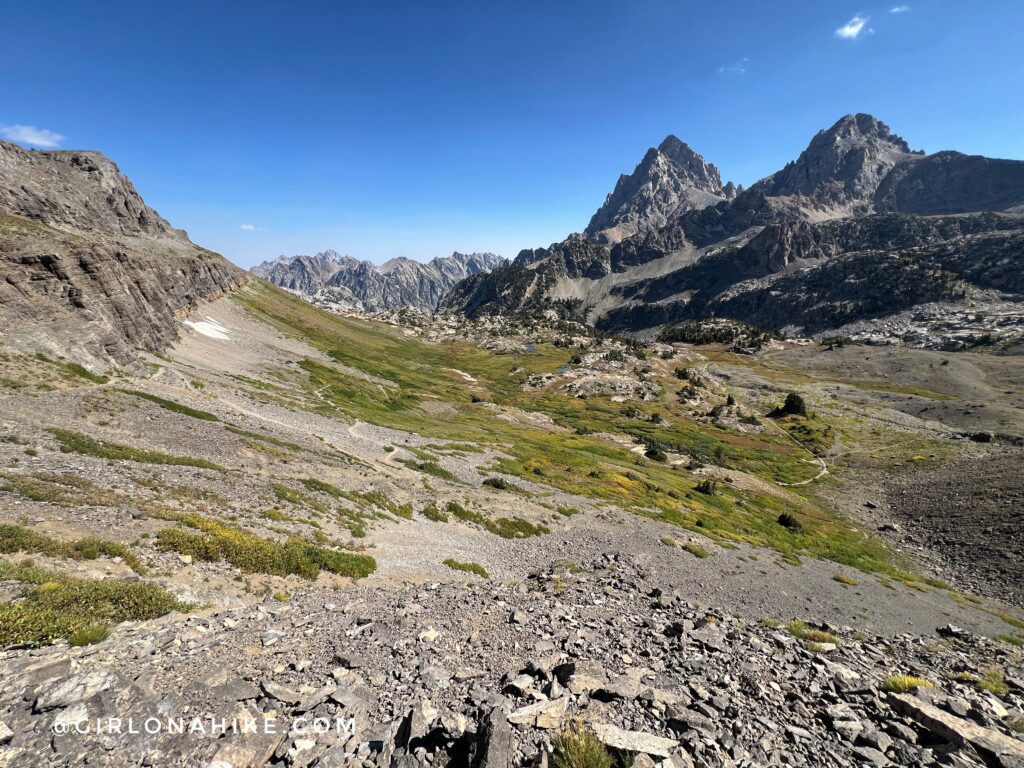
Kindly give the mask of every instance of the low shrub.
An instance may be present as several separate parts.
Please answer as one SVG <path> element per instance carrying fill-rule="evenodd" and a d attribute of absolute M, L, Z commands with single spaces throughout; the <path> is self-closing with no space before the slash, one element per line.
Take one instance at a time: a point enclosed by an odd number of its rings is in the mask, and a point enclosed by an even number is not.
<path fill-rule="evenodd" d="M 443 560 L 443 564 L 456 571 L 472 573 L 486 579 L 490 578 L 489 574 L 485 568 L 480 564 L 472 562 L 461 562 L 451 558 Z"/>

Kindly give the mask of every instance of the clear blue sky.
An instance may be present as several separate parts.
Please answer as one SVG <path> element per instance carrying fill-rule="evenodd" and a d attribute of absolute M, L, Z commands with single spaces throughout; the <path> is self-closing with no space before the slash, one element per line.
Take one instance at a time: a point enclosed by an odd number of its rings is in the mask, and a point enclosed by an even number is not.
<path fill-rule="evenodd" d="M 4 2 L 0 6 L 4 75 L 0 80 L 0 131 L 51 143 L 101 150 L 118 162 L 152 206 L 199 242 L 246 266 L 268 257 L 330 248 L 379 262 L 398 255 L 424 259 L 458 250 L 490 250 L 512 257 L 520 248 L 546 245 L 583 228 L 620 173 L 632 170 L 647 148 L 673 132 L 721 168 L 723 177 L 747 185 L 793 159 L 816 132 L 847 112 L 871 111 L 918 148 L 1024 158 L 1024 69 L 1021 52 L 1024 6 L 1021 0 L 858 0 L 537 2 L 385 2 Z"/>

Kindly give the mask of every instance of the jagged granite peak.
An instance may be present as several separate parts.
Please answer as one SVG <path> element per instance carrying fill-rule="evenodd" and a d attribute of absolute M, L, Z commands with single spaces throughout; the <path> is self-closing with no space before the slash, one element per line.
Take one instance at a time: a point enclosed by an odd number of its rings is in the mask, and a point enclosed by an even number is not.
<path fill-rule="evenodd" d="M 613 192 L 609 194 L 601 208 L 596 212 L 585 230 L 585 234 L 603 242 L 614 243 L 632 235 L 661 227 L 685 211 L 700 209 L 728 199 L 735 195 L 735 187 L 730 183 L 724 187 L 718 169 L 676 136 L 668 135 L 657 148 L 650 148 L 631 174 L 620 176 Z"/>
<path fill-rule="evenodd" d="M 412 307 L 433 312 L 442 297 L 458 282 L 468 277 L 491 270 L 506 263 L 502 257 L 489 253 L 454 253 L 450 256 L 435 258 L 425 263 L 402 257 L 391 259 L 379 266 L 328 250 L 312 256 L 281 257 L 253 268 L 252 272 L 274 284 L 314 299 L 319 305 L 371 312 L 377 312 Z"/>
<path fill-rule="evenodd" d="M 810 198 L 819 206 L 850 206 L 852 213 L 863 213 L 871 210 L 878 187 L 894 167 L 912 161 L 924 153 L 914 153 L 905 140 L 894 134 L 886 124 L 867 114 L 845 115 L 829 129 L 820 131 L 796 160 L 786 165 L 783 169 L 758 183 L 766 195 L 776 197 L 798 195 Z"/>
<path fill-rule="evenodd" d="M 814 137 L 798 159 L 748 189 L 721 187 L 724 199 L 712 205 L 678 210 L 664 225 L 620 239 L 573 235 L 546 248 L 523 250 L 510 267 L 456 285 L 439 309 L 473 316 L 550 313 L 612 331 L 639 331 L 683 320 L 731 318 L 793 333 L 822 334 L 842 328 L 885 328 L 889 315 L 915 313 L 920 306 L 960 306 L 965 301 L 979 302 L 962 316 L 984 317 L 977 307 L 991 307 L 993 316 L 1016 317 L 1024 328 L 1024 303 L 1015 273 L 1024 270 L 1024 161 L 994 159 L 948 151 L 928 155 L 915 151 L 885 124 L 868 114 L 848 115 Z M 675 179 L 701 173 L 703 160 L 673 136 L 649 152 L 632 177 L 622 177 L 609 202 L 640 176 L 654 177 L 670 164 Z"/>
<path fill-rule="evenodd" d="M 137 364 L 137 350 L 161 351 L 178 339 L 178 316 L 204 301 L 215 298 L 245 282 L 245 273 L 219 256 L 197 246 L 149 207 L 114 163 L 100 153 L 81 151 L 31 151 L 0 141 L 0 275 L 0 333 L 21 351 L 68 358 L 96 369 Z"/>

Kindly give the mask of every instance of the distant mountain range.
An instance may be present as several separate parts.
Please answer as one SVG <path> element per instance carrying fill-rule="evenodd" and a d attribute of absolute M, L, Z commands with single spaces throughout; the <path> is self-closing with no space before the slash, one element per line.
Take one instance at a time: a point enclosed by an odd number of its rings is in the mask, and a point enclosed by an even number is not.
<path fill-rule="evenodd" d="M 312 256 L 282 256 L 254 267 L 252 273 L 274 284 L 303 295 L 318 304 L 329 308 L 375 312 L 413 306 L 431 313 L 452 287 L 465 278 L 485 273 L 507 264 L 507 260 L 490 253 L 463 254 L 456 252 L 448 257 L 440 257 L 424 263 L 405 258 L 393 259 L 379 266 L 328 250 Z"/>
<path fill-rule="evenodd" d="M 632 174 L 622 177 L 585 230 L 549 247 L 522 251 L 510 266 L 463 280 L 442 301 L 440 310 L 470 315 L 527 314 L 550 310 L 606 330 L 642 331 L 686 320 L 727 317 L 794 334 L 874 333 L 905 338 L 931 333 L 939 320 L 966 309 L 966 316 L 1000 317 L 998 325 L 1020 332 L 1024 322 L 1024 163 L 944 151 L 929 155 L 915 150 L 870 114 L 846 115 L 830 128 L 819 132 L 795 161 L 745 190 L 721 182 L 719 171 L 673 135 L 647 153 Z M 986 335 L 985 322 L 965 334 Z M 945 325 L 940 335 L 959 332 Z"/>

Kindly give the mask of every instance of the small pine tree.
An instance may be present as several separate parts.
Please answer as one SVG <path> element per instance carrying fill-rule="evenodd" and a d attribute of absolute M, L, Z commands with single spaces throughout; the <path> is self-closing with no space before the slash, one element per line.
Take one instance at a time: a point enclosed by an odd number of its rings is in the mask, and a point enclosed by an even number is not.
<path fill-rule="evenodd" d="M 797 393 L 790 392 L 787 396 L 784 404 L 782 410 L 784 414 L 789 414 L 807 417 L 807 411 L 804 399 Z"/>

